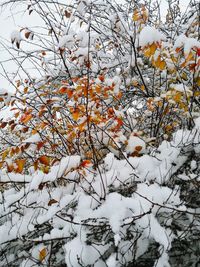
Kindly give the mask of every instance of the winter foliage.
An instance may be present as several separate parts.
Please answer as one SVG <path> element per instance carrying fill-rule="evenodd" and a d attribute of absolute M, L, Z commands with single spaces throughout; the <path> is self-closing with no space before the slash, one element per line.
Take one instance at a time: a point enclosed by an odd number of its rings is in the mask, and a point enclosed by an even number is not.
<path fill-rule="evenodd" d="M 200 6 L 197 0 L 191 1 L 187 13 L 181 14 L 178 1 L 168 0 L 169 7 L 165 23 L 161 17 L 159 1 L 140 0 L 136 1 L 81 0 L 65 1 L 16 1 L 5 1 L 4 6 L 19 5 L 30 16 L 36 16 L 40 21 L 32 28 L 22 27 L 12 32 L 10 52 L 19 66 L 16 72 L 17 81 L 9 80 L 15 89 L 12 93 L 4 88 L 0 90 L 1 108 L 11 116 L 2 115 L 0 126 L 1 151 L 0 156 L 0 266 L 12 266 L 29 267 L 33 266 L 102 267 L 180 267 L 199 266 L 200 237 L 200 98 L 200 26 L 199 22 Z M 26 69 L 26 59 L 38 73 L 34 78 Z"/>

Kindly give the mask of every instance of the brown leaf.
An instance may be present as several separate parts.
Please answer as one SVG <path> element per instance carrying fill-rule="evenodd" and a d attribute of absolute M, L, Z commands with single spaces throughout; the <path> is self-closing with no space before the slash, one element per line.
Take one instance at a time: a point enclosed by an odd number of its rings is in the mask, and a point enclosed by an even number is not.
<path fill-rule="evenodd" d="M 66 18 L 70 18 L 71 14 L 71 13 L 66 10 L 65 11 L 65 16 Z"/>
<path fill-rule="evenodd" d="M 0 128 L 5 128 L 5 127 L 7 124 L 7 122 L 2 122 L 0 126 Z"/>
<path fill-rule="evenodd" d="M 17 41 L 16 44 L 17 48 L 20 49 L 20 42 Z"/>
<path fill-rule="evenodd" d="M 37 143 L 37 149 L 38 151 L 44 146 L 45 142 L 41 142 L 43 141 Z"/>
<path fill-rule="evenodd" d="M 28 39 L 30 37 L 31 33 L 30 31 L 26 31 L 24 35 L 26 36 L 24 37 Z"/>
<path fill-rule="evenodd" d="M 7 172 L 12 172 L 14 170 L 14 166 L 11 164 L 10 166 L 7 162 Z"/>
<path fill-rule="evenodd" d="M 58 201 L 54 199 L 52 199 L 48 202 L 48 206 L 51 206 L 53 204 L 58 203 Z"/>

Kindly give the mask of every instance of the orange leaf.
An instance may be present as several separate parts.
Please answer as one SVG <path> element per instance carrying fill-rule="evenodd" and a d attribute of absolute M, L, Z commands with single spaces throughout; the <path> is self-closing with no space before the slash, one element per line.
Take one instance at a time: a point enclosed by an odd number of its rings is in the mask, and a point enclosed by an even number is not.
<path fill-rule="evenodd" d="M 40 162 L 41 163 L 45 165 L 49 166 L 50 160 L 50 158 L 44 155 L 42 157 L 41 155 L 38 159 Z"/>
<path fill-rule="evenodd" d="M 101 82 L 104 82 L 105 78 L 104 75 L 99 75 L 98 77 Z"/>
<path fill-rule="evenodd" d="M 44 146 L 45 142 L 38 142 L 37 145 L 37 149 L 38 151 Z"/>
<path fill-rule="evenodd" d="M 0 163 L 0 168 L 2 168 L 4 164 L 4 162 L 2 160 Z"/>
<path fill-rule="evenodd" d="M 135 150 L 139 152 L 140 151 L 142 150 L 142 146 L 137 146 L 136 145 Z"/>
<path fill-rule="evenodd" d="M 72 113 L 73 120 L 74 119 L 76 121 L 77 121 L 79 117 L 79 113 L 77 109 Z"/>
<path fill-rule="evenodd" d="M 68 89 L 68 88 L 69 87 L 64 86 L 60 87 L 60 88 L 58 92 L 61 94 L 66 94 Z"/>
<path fill-rule="evenodd" d="M 95 90 L 96 88 L 96 93 L 99 93 L 97 94 L 101 93 L 101 86 L 100 85 L 96 85 Z"/>
<path fill-rule="evenodd" d="M 16 166 L 17 164 L 17 169 L 15 171 L 18 173 L 22 173 L 22 171 L 23 171 L 26 160 L 27 159 L 17 159 L 16 161 L 15 159 Z"/>
<path fill-rule="evenodd" d="M 154 41 L 150 46 L 150 52 L 152 56 L 155 52 L 157 48 L 157 46 Z"/>
<path fill-rule="evenodd" d="M 26 123 L 31 120 L 32 116 L 32 114 L 23 114 L 20 120 L 22 123 Z"/>
<path fill-rule="evenodd" d="M 67 94 L 68 98 L 70 99 L 73 95 L 73 90 L 72 90 L 65 86 L 63 86 L 59 89 L 59 93 L 62 94 Z"/>
<path fill-rule="evenodd" d="M 47 250 L 48 249 L 44 248 L 43 249 L 39 251 L 39 260 L 42 261 L 44 260 L 47 254 Z"/>
<path fill-rule="evenodd" d="M 86 160 L 82 161 L 82 162 L 80 166 L 85 168 L 86 167 L 91 167 L 92 166 L 92 162 L 89 160 Z"/>
<path fill-rule="evenodd" d="M 160 70 L 164 70 L 166 65 L 165 61 L 161 61 L 159 66 Z"/>
<path fill-rule="evenodd" d="M 67 95 L 69 99 L 73 96 L 73 91 L 69 89 L 68 88 Z"/>
<path fill-rule="evenodd" d="M 117 120 L 117 128 L 120 128 L 123 124 L 123 120 L 120 118 L 115 119 Z"/>
<path fill-rule="evenodd" d="M 11 164 L 10 166 L 7 162 L 7 172 L 12 172 L 14 170 L 14 166 Z"/>

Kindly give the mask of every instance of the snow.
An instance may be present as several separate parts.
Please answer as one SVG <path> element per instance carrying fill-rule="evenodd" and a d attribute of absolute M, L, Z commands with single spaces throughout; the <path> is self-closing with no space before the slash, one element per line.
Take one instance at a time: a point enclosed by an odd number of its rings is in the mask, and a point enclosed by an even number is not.
<path fill-rule="evenodd" d="M 183 93 L 190 95 L 192 94 L 192 90 L 187 86 L 183 84 L 172 84 L 169 86 L 173 89 L 175 89 L 175 90 L 180 92 Z"/>
<path fill-rule="evenodd" d="M 42 171 L 38 171 L 34 174 L 31 182 L 29 188 L 30 191 L 35 189 L 42 183 L 50 181 L 53 181 L 59 178 L 65 173 L 69 172 L 72 168 L 75 168 L 79 166 L 80 162 L 80 156 L 70 156 L 72 157 L 68 157 L 62 158 L 62 159 L 58 165 L 54 166 L 53 166 L 48 174 L 44 174 Z"/>
<path fill-rule="evenodd" d="M 174 49 L 180 48 L 183 47 L 184 49 L 184 53 L 186 57 L 190 52 L 192 48 L 200 48 L 200 42 L 194 38 L 190 38 L 183 34 L 182 34 L 180 35 L 179 35 L 174 44 Z"/>
<path fill-rule="evenodd" d="M 16 42 L 20 43 L 20 42 L 22 39 L 21 32 L 17 30 L 15 30 L 11 33 L 11 37 L 10 35 L 12 43 Z"/>
<path fill-rule="evenodd" d="M 124 90 L 128 93 L 129 88 L 124 88 L 124 79 L 130 86 L 135 84 L 133 91 L 140 84 L 137 74 L 141 68 L 142 75 L 147 66 L 141 53 L 135 70 L 135 58 L 131 52 L 130 43 L 123 47 L 122 41 L 130 40 L 129 33 L 133 38 L 133 34 L 126 24 L 126 16 L 119 14 L 120 21 L 115 13 L 107 7 L 106 1 L 100 0 L 94 2 L 102 8 L 102 13 L 106 22 L 107 12 L 112 11 L 110 24 L 106 31 L 99 40 L 99 48 L 94 48 L 99 35 L 92 30 L 98 24 L 101 30 L 102 24 L 95 20 L 93 25 L 87 25 L 88 16 L 87 9 L 93 1 L 85 0 L 78 2 L 76 11 L 83 21 L 81 24 L 76 18 L 74 31 L 70 31 L 71 19 L 67 19 L 66 25 L 52 22 L 51 25 L 58 35 L 58 41 L 48 50 L 59 52 L 58 49 L 63 49 L 66 62 L 73 77 L 81 74 L 86 60 L 92 59 L 91 74 L 91 79 L 96 79 L 97 84 L 103 84 L 108 92 L 108 97 L 105 101 L 105 107 L 112 107 L 115 119 L 98 125 L 101 130 L 96 130 L 94 122 L 91 128 L 91 137 L 101 143 L 94 147 L 98 152 L 102 152 L 98 147 L 103 146 L 103 155 L 96 166 L 96 159 L 92 158 L 93 163 L 86 167 L 80 163 L 87 158 L 83 151 L 75 152 L 69 148 L 71 155 L 67 155 L 66 151 L 60 147 L 60 152 L 55 157 L 57 161 L 49 167 L 49 173 L 43 173 L 42 168 L 35 171 L 33 166 L 25 170 L 25 174 L 7 173 L 6 168 L 0 172 L 0 183 L 3 183 L 0 192 L 0 250 L 6 249 L 11 250 L 10 259 L 15 260 L 14 248 L 17 243 L 17 253 L 22 259 L 20 266 L 42 265 L 40 261 L 40 252 L 45 246 L 49 255 L 44 259 L 44 264 L 48 263 L 48 256 L 56 254 L 55 261 L 61 259 L 70 267 L 92 266 L 97 267 L 117 267 L 129 265 L 145 253 L 152 244 L 157 244 L 159 256 L 154 266 L 170 267 L 168 251 L 172 248 L 173 241 L 180 237 L 175 225 L 183 218 L 180 227 L 188 227 L 188 221 L 194 222 L 197 230 L 199 223 L 193 215 L 197 207 L 188 209 L 187 200 L 189 194 L 185 197 L 182 193 L 182 184 L 192 186 L 200 179 L 197 171 L 199 163 L 198 159 L 200 151 L 200 118 L 195 119 L 195 125 L 192 130 L 180 129 L 163 141 L 159 141 L 164 136 L 146 138 L 144 126 L 148 124 L 138 125 L 137 109 L 118 109 L 118 94 Z M 136 38 L 142 47 L 166 40 L 165 35 L 154 27 L 145 26 Z M 32 143 L 27 153 L 33 153 L 33 159 L 37 159 L 41 151 L 49 153 L 48 144 L 38 152 L 34 150 L 35 144 L 42 140 L 43 135 L 55 135 L 56 143 L 56 132 L 46 129 L 41 134 L 26 135 L 22 141 L 19 137 L 19 144 Z M 182 35 L 175 41 L 174 48 L 183 47 L 186 56 L 192 49 L 199 46 L 199 41 Z M 192 94 L 192 88 L 184 81 L 173 81 L 168 88 L 186 95 Z M 72 141 L 75 148 L 88 143 L 88 130 L 84 136 L 80 133 L 77 139 Z M 19 44 L 22 39 L 21 33 L 16 31 L 11 34 L 12 43 Z M 59 107 L 61 99 L 66 105 L 68 100 L 62 99 L 52 94 L 51 99 L 56 102 L 51 108 Z M 109 127 L 115 127 L 120 118 L 124 118 L 122 130 L 109 131 Z M 85 100 L 81 90 L 75 105 L 84 104 Z M 77 134 L 77 125 L 86 120 L 87 116 L 82 116 L 74 125 L 74 130 Z M 95 101 L 88 102 L 87 110 L 92 110 L 91 117 L 95 116 L 93 109 Z M 147 85 L 151 85 L 151 78 L 147 68 L 148 73 L 144 75 L 144 80 Z M 171 74 L 163 70 L 161 77 L 160 84 Z M 105 80 L 101 81 L 98 77 L 103 65 Z M 41 80 L 35 87 L 40 93 L 44 84 Z M 158 105 L 162 98 L 155 90 L 155 100 Z M 59 126 L 61 114 L 51 122 Z M 53 243 L 53 254 L 49 253 L 47 244 Z M 136 103 L 142 113 L 144 105 L 142 98 L 141 103 Z M 54 57 L 42 60 L 44 64 L 51 63 Z M 74 106 L 74 101 L 70 100 L 69 106 L 65 106 L 66 110 Z M 58 73 L 63 67 L 58 65 L 57 70 L 52 70 L 53 74 Z M 98 111 L 108 115 L 99 104 Z M 5 96 L 8 91 L 1 89 L 0 94 Z M 70 119 L 69 114 L 63 109 L 63 115 Z M 116 32 L 110 32 L 109 27 L 115 27 Z M 70 57 L 76 56 L 75 60 L 70 64 Z M 41 96 L 46 105 L 44 90 Z M 5 261 L 1 263 L 0 258 L 0 266 L 5 266 Z M 128 72 L 133 68 L 133 76 Z M 154 55 L 159 56 L 160 49 Z M 155 87 L 158 80 L 155 75 Z M 116 144 L 110 144 L 113 138 Z M 156 145 L 151 145 L 151 141 L 155 141 Z M 64 263 L 54 262 L 58 266 Z M 161 88 L 164 92 L 165 83 Z M 90 47 L 90 54 L 88 59 L 88 51 Z M 5 159 L 7 163 L 13 161 Z M 112 40 L 117 40 L 113 45 Z M 98 63 L 97 56 L 101 59 Z M 59 245 L 54 247 L 54 242 Z M 35 95 L 31 95 L 33 101 Z M 31 162 L 31 156 L 27 162 Z M 138 50 L 136 54 L 142 52 Z M 27 259 L 31 255 L 32 259 Z"/>
<path fill-rule="evenodd" d="M 116 267 L 117 266 L 116 259 L 116 254 L 111 254 L 107 261 L 106 262 L 107 266 L 110 267 Z"/>
<path fill-rule="evenodd" d="M 175 210 L 184 213 L 187 209 L 180 197 L 180 187 L 169 188 L 166 184 L 172 176 L 184 163 L 187 159 L 187 151 L 190 151 L 190 144 L 198 145 L 199 135 L 199 119 L 195 119 L 196 127 L 191 130 L 178 130 L 173 136 L 171 141 L 163 141 L 158 148 L 151 153 L 147 153 L 146 143 L 139 137 L 132 134 L 128 137 L 127 152 L 134 152 L 136 146 L 140 145 L 144 154 L 139 157 L 130 156 L 126 159 L 117 159 L 113 153 L 108 153 L 99 167 L 101 171 L 101 175 L 91 167 L 83 172 L 84 178 L 79 176 L 81 171 L 79 167 L 81 162 L 80 156 L 68 156 L 61 159 L 59 164 L 51 167 L 48 174 L 37 171 L 29 175 L 13 174 L 1 174 L 1 181 L 26 181 L 25 187 L 20 189 L 14 188 L 5 191 L 3 197 L 5 201 L 0 206 L 0 211 L 3 216 L 12 211 L 14 215 L 11 223 L 10 219 L 0 226 L 1 243 L 5 242 L 30 233 L 35 230 L 35 225 L 41 226 L 50 221 L 52 228 L 49 232 L 39 233 L 33 240 L 43 242 L 50 239 L 64 238 L 68 240 L 64 246 L 66 264 L 70 267 L 80 267 L 80 260 L 84 265 L 104 266 L 101 256 L 113 245 L 119 249 L 118 260 L 116 254 L 112 252 L 106 261 L 107 266 L 120 266 L 120 262 L 131 261 L 131 253 L 127 248 L 131 246 L 132 240 L 123 240 L 128 226 L 132 231 L 142 234 L 137 243 L 136 258 L 146 252 L 150 242 L 154 241 L 160 245 L 160 256 L 156 264 L 167 266 L 169 261 L 167 252 L 171 247 L 176 235 L 171 227 L 173 219 L 163 223 L 160 219 L 163 213 L 168 217 Z M 96 227 L 105 227 L 113 234 L 113 241 L 106 244 L 102 242 L 90 245 L 87 238 L 90 233 L 90 226 L 93 232 Z M 124 184 L 130 185 L 136 184 L 135 189 L 127 196 L 117 192 L 110 191 L 111 188 L 117 190 Z M 38 188 L 41 183 L 48 183 L 57 182 L 61 178 L 66 180 L 66 185 L 54 188 L 46 187 L 42 189 Z M 40 249 L 45 246 L 41 244 L 30 251 L 37 260 Z M 197 178 L 184 174 L 176 177 L 185 181 Z M 25 218 L 14 211 L 16 203 L 20 206 Z M 23 261 L 21 266 L 32 265 L 31 260 Z M 197 164 L 194 159 L 191 163 L 191 169 L 196 168 Z M 181 149 L 185 149 L 185 156 L 181 154 Z M 28 141 L 35 141 L 37 136 Z M 60 214 L 65 214 L 63 221 Z M 34 207 L 38 207 L 36 214 Z M 103 226 L 98 226 L 101 221 Z M 0 195 L 0 201 L 2 201 L 2 195 Z M 88 195 L 89 190 L 93 190 Z M 106 192 L 105 196 L 103 186 Z"/>
<path fill-rule="evenodd" d="M 25 143 L 37 143 L 41 141 L 42 141 L 42 140 L 39 134 L 35 134 L 31 136 L 23 141 Z"/>
<path fill-rule="evenodd" d="M 146 146 L 145 142 L 140 138 L 136 136 L 133 135 L 135 134 L 131 134 L 128 140 L 128 143 L 126 147 L 126 151 L 128 154 L 132 154 L 133 152 L 137 151 L 141 154 L 145 152 Z M 138 147 L 138 151 L 137 149 Z"/>
<path fill-rule="evenodd" d="M 139 37 L 139 46 L 143 47 L 149 45 L 153 43 L 164 41 L 166 39 L 163 33 L 160 32 L 160 31 L 153 27 L 149 26 L 145 26 L 141 31 Z"/>

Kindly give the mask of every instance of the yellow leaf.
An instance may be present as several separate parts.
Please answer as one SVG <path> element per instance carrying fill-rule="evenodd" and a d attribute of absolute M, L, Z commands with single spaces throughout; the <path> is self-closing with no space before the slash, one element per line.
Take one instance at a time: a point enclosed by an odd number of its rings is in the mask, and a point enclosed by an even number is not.
<path fill-rule="evenodd" d="M 149 57 L 151 56 L 151 52 L 149 47 L 145 48 L 144 52 L 144 56 Z"/>
<path fill-rule="evenodd" d="M 157 60 L 155 62 L 155 66 L 161 70 L 164 70 L 166 66 L 166 63 L 163 59 L 162 61 L 160 56 L 158 56 Z"/>
<path fill-rule="evenodd" d="M 2 160 L 6 160 L 5 159 L 7 156 L 9 152 L 8 148 L 7 150 L 6 150 L 1 154 Z"/>
<path fill-rule="evenodd" d="M 44 248 L 43 249 L 39 251 L 39 260 L 42 261 L 44 260 L 47 254 L 47 250 L 48 249 Z"/>
<path fill-rule="evenodd" d="M 153 55 L 154 55 L 155 52 L 157 48 L 157 45 L 153 42 L 150 46 L 150 54 Z"/>
<path fill-rule="evenodd" d="M 168 125 L 165 126 L 165 128 L 166 132 L 170 132 L 173 128 L 172 126 L 168 124 Z"/>
<path fill-rule="evenodd" d="M 194 60 L 194 56 L 192 52 L 190 50 L 190 52 L 186 58 L 186 60 L 184 61 L 188 62 L 192 60 Z"/>
<path fill-rule="evenodd" d="M 136 9 L 133 14 L 133 18 L 132 16 L 133 21 L 138 21 L 140 19 L 140 15 L 138 11 Z"/>
<path fill-rule="evenodd" d="M 165 61 L 161 61 L 159 66 L 160 70 L 164 70 L 166 66 L 166 65 Z"/>
<path fill-rule="evenodd" d="M 196 81 L 196 83 L 199 87 L 200 85 L 200 77 L 198 77 Z"/>
<path fill-rule="evenodd" d="M 181 78 L 185 80 L 189 79 L 188 78 L 186 73 L 185 72 L 181 74 Z"/>
<path fill-rule="evenodd" d="M 145 50 L 144 51 L 144 56 L 149 57 L 153 56 L 154 55 L 157 48 L 156 42 L 155 44 L 154 42 L 150 45 L 146 46 Z"/>
<path fill-rule="evenodd" d="M 78 120 L 79 116 L 79 114 L 78 110 L 75 110 L 72 114 L 73 119 L 76 121 Z"/>

